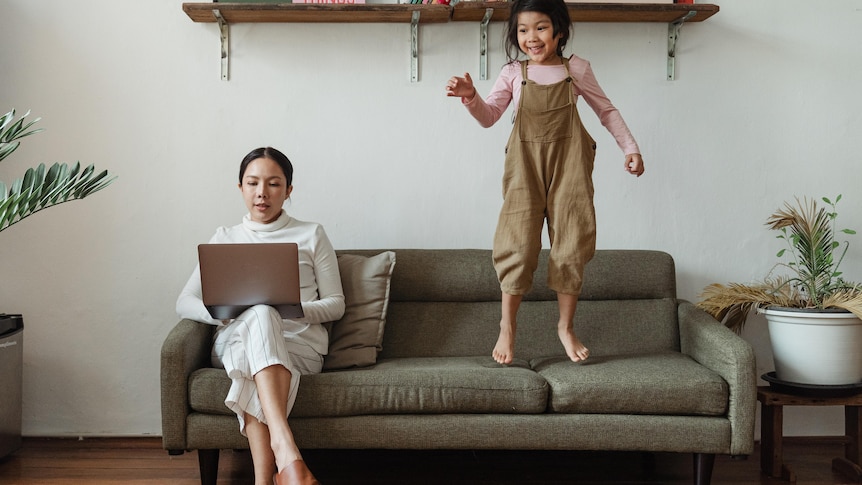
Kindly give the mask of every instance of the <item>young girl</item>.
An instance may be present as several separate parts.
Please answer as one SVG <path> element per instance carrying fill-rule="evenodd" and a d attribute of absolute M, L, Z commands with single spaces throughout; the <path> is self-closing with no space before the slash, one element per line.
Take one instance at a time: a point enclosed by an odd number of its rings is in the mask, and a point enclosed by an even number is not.
<path fill-rule="evenodd" d="M 592 174 L 596 145 L 581 123 L 576 106 L 577 97 L 582 95 L 625 154 L 624 170 L 639 177 L 645 171 L 637 144 L 619 113 L 598 85 L 588 61 L 574 56 L 563 58 L 563 51 L 570 36 L 571 20 L 564 0 L 515 0 L 512 4 L 505 42 L 509 63 L 504 67 L 485 101 L 478 96 L 469 73 L 449 80 L 446 88 L 448 96 L 458 97 L 483 127 L 491 127 L 513 101 L 516 107 L 514 126 L 507 144 L 503 182 L 503 203 L 494 240 L 493 258 L 503 294 L 500 333 L 492 354 L 497 363 L 507 364 L 513 361 L 517 311 L 524 294 L 530 290 L 541 247 L 541 231 L 546 218 L 551 246 L 548 273 L 548 286 L 557 292 L 559 309 L 558 334 L 568 356 L 574 362 L 586 360 L 590 352 L 573 331 L 573 320 L 581 288 L 584 265 L 594 256 L 596 242 Z M 528 60 L 518 61 L 519 53 L 527 54 Z"/>

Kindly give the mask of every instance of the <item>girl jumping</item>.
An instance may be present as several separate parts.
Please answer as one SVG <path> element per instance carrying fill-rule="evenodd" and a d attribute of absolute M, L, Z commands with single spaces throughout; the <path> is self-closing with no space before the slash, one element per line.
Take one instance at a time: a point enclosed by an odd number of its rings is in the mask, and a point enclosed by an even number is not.
<path fill-rule="evenodd" d="M 639 177 L 645 171 L 638 146 L 621 116 L 598 84 L 588 61 L 575 56 L 563 57 L 563 51 L 570 36 L 571 20 L 564 0 L 515 0 L 512 4 L 505 41 L 508 60 L 486 99 L 479 97 L 469 73 L 451 78 L 446 85 L 447 96 L 459 97 L 472 116 L 485 128 L 493 126 L 513 101 L 516 108 L 513 130 L 507 142 L 503 183 L 503 203 L 493 243 L 493 261 L 502 289 L 502 312 L 499 337 L 491 355 L 499 364 L 510 364 L 514 356 L 516 317 L 523 295 L 530 290 L 541 247 L 541 231 L 546 219 L 551 247 L 548 272 L 548 287 L 557 292 L 559 309 L 558 334 L 568 357 L 575 362 L 586 360 L 590 352 L 573 331 L 573 320 L 582 286 L 584 266 L 595 254 L 596 231 L 592 176 L 596 145 L 581 123 L 576 104 L 579 95 L 583 97 L 625 154 L 624 170 Z M 522 52 L 527 60 L 518 60 Z"/>

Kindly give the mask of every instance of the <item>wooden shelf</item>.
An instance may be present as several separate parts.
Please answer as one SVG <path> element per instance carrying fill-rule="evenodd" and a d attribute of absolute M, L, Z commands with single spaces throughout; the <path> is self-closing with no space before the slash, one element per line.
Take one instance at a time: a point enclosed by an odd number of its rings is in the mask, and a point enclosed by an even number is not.
<path fill-rule="evenodd" d="M 504 21 L 508 19 L 511 2 L 495 1 L 491 2 L 461 1 L 452 7 L 438 4 L 424 5 L 402 4 L 324 4 L 220 3 L 183 3 L 182 9 L 194 22 L 217 22 L 212 11 L 217 8 L 227 23 L 259 23 L 263 22 L 284 23 L 296 22 L 303 23 L 327 22 L 336 23 L 374 23 L 411 22 L 413 11 L 420 11 L 420 23 L 438 23 L 451 21 L 481 21 L 489 8 L 494 10 L 490 21 Z M 574 22 L 645 22 L 670 23 L 679 20 L 692 11 L 697 13 L 686 22 L 701 22 L 718 12 L 719 6 L 711 4 L 630 4 L 608 3 L 569 3 L 568 8 Z"/>
<path fill-rule="evenodd" d="M 425 23 L 444 23 L 450 21 L 472 21 L 480 24 L 480 79 L 487 79 L 487 30 L 490 21 L 507 21 L 512 3 L 505 1 L 461 1 L 452 6 L 437 4 L 320 4 L 208 2 L 204 3 L 182 3 L 182 10 L 195 22 L 218 23 L 221 40 L 221 75 L 223 80 L 228 80 L 229 73 L 230 45 L 229 25 L 236 23 L 410 23 L 410 78 L 412 82 L 418 81 L 419 43 L 418 25 Z M 574 23 L 583 22 L 648 22 L 668 24 L 668 41 L 667 80 L 675 80 L 675 52 L 681 26 L 688 22 L 702 22 L 719 11 L 719 6 L 712 4 L 572 3 L 567 3 L 570 15 Z"/>
<path fill-rule="evenodd" d="M 408 23 L 412 21 L 414 11 L 419 11 L 419 23 L 440 23 L 449 21 L 451 14 L 451 7 L 439 4 L 425 5 L 399 4 L 293 4 L 247 3 L 183 3 L 182 7 L 185 13 L 195 22 L 217 22 L 212 11 L 218 9 L 227 23 L 260 23 L 264 22 L 299 23 Z"/>
<path fill-rule="evenodd" d="M 574 23 L 583 22 L 644 22 L 671 23 L 682 19 L 692 11 L 696 12 L 694 16 L 685 21 L 689 22 L 699 22 L 705 20 L 719 11 L 719 6 L 711 4 L 641 4 L 629 3 L 625 4 L 615 3 L 568 3 L 569 13 Z M 491 21 L 504 21 L 508 20 L 510 9 L 510 2 L 485 2 L 463 1 L 454 6 L 451 21 L 482 21 L 488 8 L 493 9 Z"/>

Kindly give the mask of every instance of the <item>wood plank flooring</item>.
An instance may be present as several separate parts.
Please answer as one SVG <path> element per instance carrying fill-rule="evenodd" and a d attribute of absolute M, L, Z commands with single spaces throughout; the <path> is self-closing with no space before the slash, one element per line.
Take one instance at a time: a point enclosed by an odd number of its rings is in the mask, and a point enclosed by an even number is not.
<path fill-rule="evenodd" d="M 692 460 L 690 455 L 658 453 L 600 452 L 382 451 L 378 450 L 341 451 L 337 450 L 306 450 L 303 455 L 323 485 L 423 485 L 427 484 L 480 485 L 560 485 L 564 484 L 679 485 L 692 483 Z M 199 485 L 197 454 L 193 452 L 171 457 L 161 447 L 160 438 L 52 439 L 30 438 L 24 440 L 23 448 L 0 462 L 0 484 L 86 484 L 90 485 L 139 484 Z M 843 442 L 837 438 L 785 438 L 785 461 L 797 475 L 797 485 L 825 485 L 855 483 L 831 470 L 831 458 L 843 455 Z M 759 449 L 746 460 L 735 460 L 723 455 L 717 458 L 712 483 L 716 485 L 776 485 L 789 483 L 763 476 L 759 471 Z M 248 451 L 222 451 L 220 459 L 219 484 L 252 484 L 251 459 Z"/>

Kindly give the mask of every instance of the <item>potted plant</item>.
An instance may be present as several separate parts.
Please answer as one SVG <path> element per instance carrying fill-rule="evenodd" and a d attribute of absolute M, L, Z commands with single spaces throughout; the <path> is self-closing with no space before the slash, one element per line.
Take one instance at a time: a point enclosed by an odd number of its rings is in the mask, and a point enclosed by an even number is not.
<path fill-rule="evenodd" d="M 79 161 L 71 166 L 65 163 L 54 163 L 49 169 L 43 164 L 27 169 L 23 177 L 16 180 L 8 187 L 0 180 L 0 232 L 39 211 L 66 202 L 84 198 L 110 185 L 116 179 L 105 170 L 97 174 L 92 164 L 82 170 Z M 0 458 L 7 456 L 19 448 L 21 443 L 21 412 L 23 325 L 22 315 L 0 313 L 0 403 Z M 20 145 L 20 139 L 42 131 L 32 127 L 39 119 L 25 122 L 29 112 L 16 121 L 14 108 L 0 118 L 0 162 L 12 154 Z"/>
<path fill-rule="evenodd" d="M 848 229 L 836 231 L 837 205 L 841 198 L 840 194 L 834 202 L 827 198 L 822 199 L 826 206 L 819 206 L 814 199 L 796 198 L 795 204 L 788 203 L 769 217 L 766 224 L 770 229 L 779 231 L 778 238 L 787 245 L 777 253 L 779 261 L 763 281 L 750 284 L 711 284 L 704 289 L 698 306 L 738 333 L 742 331 L 748 316 L 752 310 L 765 315 L 775 362 L 775 379 L 785 383 L 821 386 L 860 385 L 862 379 L 862 285 L 845 281 L 839 268 L 849 247 L 849 241 L 838 242 L 835 238 L 838 233 L 853 235 L 855 231 Z M 785 274 L 777 275 L 779 269 Z"/>

